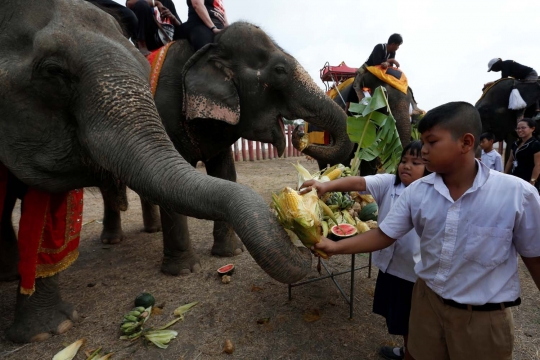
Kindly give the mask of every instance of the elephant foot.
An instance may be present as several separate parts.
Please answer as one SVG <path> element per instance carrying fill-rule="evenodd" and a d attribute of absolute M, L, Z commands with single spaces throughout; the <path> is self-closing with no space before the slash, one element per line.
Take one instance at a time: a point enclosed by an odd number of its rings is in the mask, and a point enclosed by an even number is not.
<path fill-rule="evenodd" d="M 100 237 L 102 243 L 105 244 L 117 244 L 123 241 L 125 238 L 124 234 L 122 230 L 118 231 L 109 231 L 103 230 Z"/>
<path fill-rule="evenodd" d="M 225 238 L 217 239 L 215 237 L 213 248 L 212 246 L 211 254 L 216 256 L 225 257 L 231 257 L 236 256 L 242 254 L 246 249 L 241 241 L 234 232 Z"/>
<path fill-rule="evenodd" d="M 144 228 L 144 232 L 150 233 L 154 233 L 162 231 L 162 229 L 161 224 L 145 224 Z"/>
<path fill-rule="evenodd" d="M 50 278 L 36 279 L 36 290 L 33 295 L 29 296 L 18 293 L 17 300 L 17 306 L 13 325 L 6 330 L 6 338 L 11 341 L 18 343 L 25 343 L 45 340 L 49 338 L 54 334 L 62 334 L 69 330 L 78 319 L 78 315 L 71 304 L 62 301 L 59 295 L 56 275 Z"/>
<path fill-rule="evenodd" d="M 188 275 L 192 273 L 199 272 L 201 269 L 200 261 L 197 255 L 192 251 L 194 250 L 190 249 L 185 251 L 178 255 L 173 256 L 171 255 L 165 255 L 162 262 L 161 271 L 166 274 L 175 276 L 182 275 Z"/>

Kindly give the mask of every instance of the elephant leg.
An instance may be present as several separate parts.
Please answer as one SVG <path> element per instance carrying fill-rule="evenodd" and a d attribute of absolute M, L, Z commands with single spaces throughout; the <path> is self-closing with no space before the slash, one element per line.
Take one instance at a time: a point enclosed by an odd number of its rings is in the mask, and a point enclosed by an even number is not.
<path fill-rule="evenodd" d="M 158 232 L 162 230 L 162 222 L 160 221 L 159 208 L 158 206 L 152 203 L 141 197 L 141 204 L 143 217 L 144 231 L 148 233 L 153 233 Z"/>
<path fill-rule="evenodd" d="M 73 321 L 78 321 L 78 315 L 73 306 L 62 301 L 60 296 L 58 284 L 58 274 L 50 277 L 36 279 L 35 286 L 35 291 L 31 296 L 20 294 L 19 288 L 18 292 L 14 323 L 6 330 L 6 337 L 11 341 L 19 343 L 23 343 L 46 340 L 53 334 L 61 334 L 69 330 L 73 325 Z"/>
<path fill-rule="evenodd" d="M 241 254 L 245 249 L 245 247 L 232 228 L 230 224 L 222 221 L 216 221 L 214 224 L 213 237 L 214 235 L 214 244 L 211 251 L 212 255 L 226 257 L 230 257 Z M 236 183 L 236 172 L 232 150 L 229 148 L 224 151 L 205 163 L 207 174 L 211 176 L 231 181 Z"/>
<path fill-rule="evenodd" d="M 194 252 L 192 248 L 188 230 L 187 217 L 183 215 L 162 209 L 160 209 L 161 219 L 161 223 L 163 228 L 164 256 L 162 263 L 161 270 L 164 273 L 176 276 L 179 275 L 186 275 L 192 272 L 197 272 L 201 270 L 199 258 Z"/>
<path fill-rule="evenodd" d="M 124 240 L 124 234 L 122 228 L 120 211 L 125 211 L 127 208 L 127 197 L 125 185 L 117 183 L 112 184 L 112 182 L 102 185 L 100 188 L 104 204 L 103 227 L 100 238 L 103 244 L 117 244 Z"/>
<path fill-rule="evenodd" d="M 19 257 L 17 240 L 12 222 L 12 212 L 15 206 L 16 201 L 16 197 L 8 193 L 3 204 L 2 218 L 0 220 L 0 281 L 12 281 L 18 279 L 19 275 L 17 266 Z"/>

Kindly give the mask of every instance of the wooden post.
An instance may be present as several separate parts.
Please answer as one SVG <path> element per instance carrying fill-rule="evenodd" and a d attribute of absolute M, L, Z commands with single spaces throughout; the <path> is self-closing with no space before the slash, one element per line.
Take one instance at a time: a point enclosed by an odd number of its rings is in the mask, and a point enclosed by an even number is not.
<path fill-rule="evenodd" d="M 233 146 L 234 156 L 236 162 L 240 161 L 239 151 L 238 146 L 238 141 L 235 141 Z"/>
<path fill-rule="evenodd" d="M 289 125 L 287 127 L 287 142 L 288 140 L 287 149 L 288 157 L 292 157 L 293 155 L 293 149 L 294 147 L 292 145 L 292 127 L 293 126 Z"/>
<path fill-rule="evenodd" d="M 248 140 L 248 147 L 249 157 L 249 161 L 254 161 L 255 158 L 254 153 L 253 142 L 252 140 Z"/>
<path fill-rule="evenodd" d="M 262 159 L 265 160 L 267 159 L 267 155 L 266 148 L 267 144 L 263 143 L 261 143 Z"/>
<path fill-rule="evenodd" d="M 242 142 L 242 157 L 243 161 L 247 161 L 247 144 L 246 140 L 242 138 L 241 140 Z"/>
<path fill-rule="evenodd" d="M 276 147 L 274 147 L 274 156 L 277 160 L 279 158 L 278 151 Z"/>
<path fill-rule="evenodd" d="M 256 157 L 257 161 L 260 161 L 261 159 L 261 144 L 258 140 L 256 143 Z"/>
<path fill-rule="evenodd" d="M 268 159 L 272 160 L 274 157 L 274 152 L 273 145 L 269 143 L 268 145 L 267 143 L 268 149 Z"/>

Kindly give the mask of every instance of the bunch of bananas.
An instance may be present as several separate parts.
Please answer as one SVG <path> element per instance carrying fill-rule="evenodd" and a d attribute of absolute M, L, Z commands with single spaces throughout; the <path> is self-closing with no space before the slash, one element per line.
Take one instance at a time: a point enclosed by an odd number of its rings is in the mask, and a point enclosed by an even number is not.
<path fill-rule="evenodd" d="M 125 315 L 120 327 L 123 337 L 122 335 L 121 339 L 133 339 L 137 338 L 141 335 L 142 331 L 142 325 L 147 321 L 150 316 L 151 311 L 152 307 L 145 308 L 141 306 L 133 308 L 130 312 Z"/>
<path fill-rule="evenodd" d="M 333 192 L 328 197 L 325 202 L 333 211 L 341 210 L 345 210 L 350 208 L 353 206 L 354 202 L 349 193 Z"/>

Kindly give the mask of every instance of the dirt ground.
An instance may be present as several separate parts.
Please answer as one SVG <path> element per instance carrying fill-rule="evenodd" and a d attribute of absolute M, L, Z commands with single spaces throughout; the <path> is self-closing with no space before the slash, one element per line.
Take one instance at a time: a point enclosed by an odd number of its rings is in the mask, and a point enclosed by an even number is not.
<path fill-rule="evenodd" d="M 369 359 L 379 359 L 377 353 L 380 346 L 401 344 L 400 339 L 387 334 L 384 319 L 371 313 L 372 299 L 377 270 L 373 269 L 374 276 L 368 279 L 366 268 L 357 272 L 355 282 L 354 318 L 349 320 L 349 307 L 329 278 L 293 289 L 291 302 L 287 296 L 287 286 L 274 281 L 259 268 L 248 253 L 232 258 L 217 258 L 210 255 L 212 241 L 212 222 L 190 218 L 191 235 L 195 250 L 199 254 L 203 271 L 184 277 L 167 276 L 159 272 L 162 250 L 161 233 L 149 234 L 142 232 L 141 208 L 136 193 L 129 192 L 130 208 L 123 216 L 123 226 L 127 239 L 119 245 L 105 246 L 100 243 L 102 203 L 99 191 L 87 190 L 85 196 L 84 224 L 80 248 L 80 256 L 76 263 L 61 274 L 60 280 L 63 299 L 74 304 L 82 318 L 69 332 L 42 342 L 22 346 L 6 341 L 2 330 L 0 337 L 0 359 L 49 359 L 65 345 L 83 337 L 87 339 L 85 350 L 101 347 L 107 352 L 114 351 L 113 359 Z M 176 307 L 194 301 L 200 301 L 186 316 L 184 320 L 172 326 L 179 333 L 166 350 L 144 345 L 141 340 L 132 343 L 119 340 L 119 325 L 124 314 L 132 308 L 134 298 L 143 290 L 155 295 L 157 304 L 164 305 L 162 315 L 153 315 L 147 325 L 161 326 L 173 319 L 173 312 Z M 515 341 L 514 360 L 540 359 L 540 294 L 521 263 L 520 274 L 522 282 L 522 305 L 513 309 L 515 321 Z M 269 202 L 271 193 L 296 183 L 296 174 L 290 159 L 237 163 L 238 182 L 250 186 Z M 0 283 L 0 329 L 8 328 L 13 319 L 17 283 Z M 216 274 L 216 268 L 234 262 L 236 270 L 229 285 L 222 284 Z M 347 255 L 330 258 L 329 266 L 336 271 L 349 269 L 351 257 Z M 230 339 L 236 348 L 232 355 L 223 354 L 222 349 L 226 339 Z M 336 278 L 347 292 L 350 287 L 349 275 Z M 356 265 L 367 265 L 367 256 L 356 255 Z M 318 277 L 315 260 L 308 278 Z M 317 165 L 300 158 L 305 167 L 314 170 Z M 81 350 L 75 359 L 86 359 Z"/>

